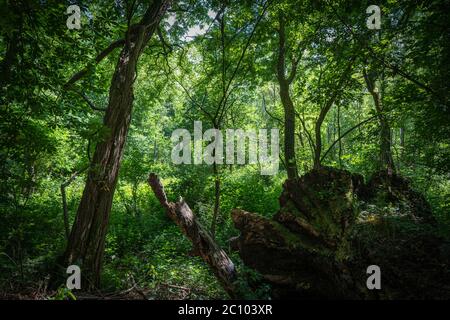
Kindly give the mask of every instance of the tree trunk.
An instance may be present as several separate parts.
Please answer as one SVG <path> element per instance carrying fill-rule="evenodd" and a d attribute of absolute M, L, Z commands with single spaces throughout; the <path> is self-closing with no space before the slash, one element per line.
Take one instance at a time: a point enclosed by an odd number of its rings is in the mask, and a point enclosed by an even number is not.
<path fill-rule="evenodd" d="M 294 67 L 288 80 L 286 77 L 285 63 L 286 45 L 286 38 L 285 33 L 284 18 L 280 16 L 279 25 L 279 46 L 278 51 L 277 74 L 280 89 L 279 93 L 284 110 L 284 142 L 285 164 L 289 180 L 297 177 L 297 170 L 295 154 L 295 110 L 289 91 L 290 84 L 295 74 Z"/>
<path fill-rule="evenodd" d="M 380 161 L 383 168 L 391 172 L 395 171 L 394 168 L 394 164 L 391 149 L 392 140 L 391 137 L 391 130 L 389 124 L 384 115 L 379 117 L 380 119 L 381 130 L 380 135 Z"/>
<path fill-rule="evenodd" d="M 97 144 L 88 175 L 82 198 L 80 202 L 65 254 L 65 263 L 70 264 L 81 264 L 83 278 L 87 280 L 87 285 L 89 289 L 99 286 L 105 240 L 111 207 L 118 176 L 119 167 L 130 122 L 133 100 L 133 86 L 136 76 L 135 70 L 140 55 L 143 49 L 153 34 L 161 18 L 167 9 L 170 1 L 166 0 L 160 0 L 152 3 L 147 10 L 139 25 L 131 27 L 127 32 L 127 41 L 119 56 L 115 72 L 112 79 L 109 94 L 109 101 L 103 123 L 109 131 L 108 136 L 102 141 Z"/>
<path fill-rule="evenodd" d="M 340 105 L 338 105 L 337 112 L 337 131 L 338 137 L 341 137 L 341 122 L 340 124 L 341 118 Z M 339 167 L 341 170 L 342 168 L 342 141 L 343 140 L 339 139 L 338 149 Z"/>
<path fill-rule="evenodd" d="M 400 129 L 400 157 L 399 157 L 397 166 L 399 171 L 400 171 L 401 167 L 400 169 L 403 159 L 404 155 L 405 139 L 405 130 L 402 126 Z"/>
<path fill-rule="evenodd" d="M 380 163 L 381 169 L 386 170 L 391 173 L 395 171 L 394 163 L 391 151 L 391 146 L 392 142 L 391 135 L 391 131 L 389 123 L 384 113 L 382 102 L 382 98 L 380 93 L 375 86 L 375 80 L 370 77 L 364 69 L 364 77 L 368 90 L 372 96 L 375 106 L 376 111 L 380 124 Z"/>
<path fill-rule="evenodd" d="M 235 267 L 233 263 L 226 253 L 219 247 L 210 234 L 197 219 L 185 201 L 181 199 L 177 203 L 168 202 L 164 189 L 157 175 L 150 173 L 148 182 L 158 200 L 165 209 L 167 214 L 180 228 L 183 233 L 192 243 L 194 249 L 211 268 L 217 278 L 231 298 L 244 298 L 246 295 L 246 288 L 244 283 L 238 281 L 238 275 Z"/>
<path fill-rule="evenodd" d="M 320 169 L 322 165 L 321 164 L 322 141 L 321 130 L 322 125 L 328 113 L 341 92 L 344 88 L 346 83 L 349 79 L 349 75 L 351 74 L 353 64 L 356 58 L 355 54 L 349 61 L 345 69 L 341 75 L 331 96 L 325 103 L 321 108 L 319 116 L 316 121 L 315 126 L 315 137 L 314 160 L 314 169 Z"/>
<path fill-rule="evenodd" d="M 405 130 L 402 126 L 402 128 L 400 128 L 400 147 L 403 149 L 405 145 Z"/>
<path fill-rule="evenodd" d="M 289 86 L 285 84 L 282 84 L 283 80 L 280 84 L 280 95 L 284 110 L 284 141 L 285 161 L 288 177 L 290 179 L 297 177 L 297 173 L 295 151 L 295 113 L 293 104 L 289 94 Z"/>
<path fill-rule="evenodd" d="M 448 256 L 443 250 L 445 243 L 444 238 L 436 236 L 432 223 L 434 219 L 429 205 L 423 196 L 412 189 L 406 180 L 394 174 L 389 177 L 386 172 L 376 173 L 366 185 L 362 176 L 345 171 L 323 166 L 318 170 L 313 170 L 295 180 L 287 180 L 283 186 L 283 191 L 279 199 L 280 209 L 269 219 L 266 214 L 256 214 L 237 209 L 232 210 L 232 221 L 241 234 L 234 240 L 245 265 L 258 271 L 264 279 L 271 283 L 271 299 L 406 299 L 448 298 L 450 278 Z M 382 203 L 394 205 L 405 204 L 400 212 L 389 216 L 360 214 L 364 209 L 354 205 L 362 200 L 373 208 Z M 368 290 L 366 286 L 366 268 L 375 262 L 382 270 L 382 290 Z M 423 276 L 420 281 L 411 281 L 411 275 L 416 273 Z M 422 230 L 412 238 L 410 229 Z M 423 261 L 433 261 L 424 266 Z M 392 186 L 387 194 L 387 186 Z"/>
<path fill-rule="evenodd" d="M 216 229 L 218 216 L 219 216 L 220 208 L 220 195 L 221 183 L 217 165 L 214 161 L 213 165 L 214 181 L 215 188 L 214 189 L 215 194 L 214 201 L 214 208 L 212 220 L 211 225 L 211 232 L 212 238 L 215 238 Z"/>

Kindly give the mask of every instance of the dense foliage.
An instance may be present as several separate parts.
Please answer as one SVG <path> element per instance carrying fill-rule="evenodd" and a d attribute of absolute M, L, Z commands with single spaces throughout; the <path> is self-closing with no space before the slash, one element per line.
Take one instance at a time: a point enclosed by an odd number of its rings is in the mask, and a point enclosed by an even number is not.
<path fill-rule="evenodd" d="M 409 179 L 413 187 L 424 195 L 431 205 L 440 233 L 448 235 L 450 228 L 450 141 L 449 82 L 450 2 L 445 0 L 421 1 L 392 0 L 378 1 L 382 13 L 381 30 L 369 30 L 366 25 L 368 1 L 243 1 L 173 1 L 138 62 L 132 116 L 111 211 L 103 261 L 102 292 L 117 292 L 137 284 L 149 298 L 226 298 L 225 293 L 203 261 L 191 252 L 191 244 L 167 216 L 146 182 L 149 172 L 156 172 L 162 179 L 170 198 L 183 197 L 206 227 L 211 228 L 218 243 L 229 253 L 229 239 L 239 234 L 230 221 L 230 211 L 235 207 L 270 217 L 279 209 L 278 198 L 287 175 L 286 165 L 293 161 L 299 177 L 318 165 L 330 166 L 361 174 L 367 179 L 374 173 L 385 168 L 383 143 L 387 132 L 393 165 L 388 168 Z M 96 144 L 108 137 L 110 129 L 103 125 L 109 90 L 120 52 L 116 49 L 97 64 L 96 56 L 113 42 L 124 37 L 130 25 L 138 23 L 146 10 L 148 1 L 26 1 L 0 0 L 0 7 L 0 249 L 0 296 L 23 291 L 39 296 L 67 245 L 60 186 L 69 181 L 65 189 L 70 227 L 75 218 Z M 280 169 L 277 175 L 262 176 L 258 165 L 174 165 L 171 159 L 173 130 L 181 128 L 194 133 L 194 121 L 202 121 L 203 128 L 280 129 Z M 285 158 L 287 131 L 285 99 L 280 94 L 280 66 L 284 75 L 290 81 L 287 86 L 295 120 L 293 135 L 295 158 Z M 81 7 L 81 29 L 67 29 L 65 10 L 73 2 Z M 70 88 L 64 84 L 81 69 L 88 72 Z M 61 287 L 57 294 L 47 293 L 56 298 L 64 298 L 68 293 Z M 241 270 L 238 254 L 230 253 Z M 382 108 L 376 108 L 376 98 L 381 96 Z M 370 82 L 377 88 L 371 93 Z"/>

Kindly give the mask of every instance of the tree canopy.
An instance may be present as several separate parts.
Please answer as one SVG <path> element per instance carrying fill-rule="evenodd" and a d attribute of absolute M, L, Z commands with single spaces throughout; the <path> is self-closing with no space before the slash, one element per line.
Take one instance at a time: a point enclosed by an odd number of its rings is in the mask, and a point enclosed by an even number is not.
<path fill-rule="evenodd" d="M 100 288 L 104 292 L 115 292 L 134 286 L 145 288 L 147 297 L 176 299 L 195 298 L 223 298 L 236 288 L 221 287 L 195 247 L 169 218 L 147 183 L 148 174 L 157 172 L 174 207 L 181 196 L 212 241 L 227 253 L 240 274 L 259 283 L 263 277 L 230 248 L 230 238 L 240 235 L 231 218 L 233 208 L 271 218 L 285 206 L 279 194 L 309 181 L 309 173 L 331 168 L 360 175 L 365 182 L 383 175 L 401 177 L 431 205 L 434 232 L 448 241 L 450 226 L 450 106 L 448 85 L 450 60 L 449 1 L 445 0 L 316 1 L 312 0 L 204 0 L 28 1 L 2 0 L 0 4 L 0 230 L 0 297 L 19 292 L 36 293 L 36 283 L 44 283 L 53 298 L 70 297 L 63 278 L 67 265 L 80 264 L 87 289 Z M 172 137 L 176 129 L 186 129 L 192 136 L 189 145 L 193 151 L 197 142 L 204 151 L 212 140 L 199 142 L 194 136 L 195 122 L 202 122 L 201 134 L 211 128 L 221 132 L 224 138 L 227 130 L 279 130 L 279 166 L 275 175 L 261 175 L 261 163 L 251 163 L 248 153 L 244 164 L 227 162 L 174 164 L 172 156 L 176 142 Z M 375 4 L 381 11 L 380 28 L 370 28 L 368 6 Z M 376 214 L 409 209 L 378 199 Z M 74 13 L 66 10 L 71 4 L 79 8 L 80 28 L 68 28 Z M 269 297 L 269 285 L 254 290 L 251 297 Z M 244 146 L 249 147 L 252 141 L 241 137 Z M 348 180 L 340 175 L 336 183 Z M 212 156 L 219 152 L 217 143 Z"/>

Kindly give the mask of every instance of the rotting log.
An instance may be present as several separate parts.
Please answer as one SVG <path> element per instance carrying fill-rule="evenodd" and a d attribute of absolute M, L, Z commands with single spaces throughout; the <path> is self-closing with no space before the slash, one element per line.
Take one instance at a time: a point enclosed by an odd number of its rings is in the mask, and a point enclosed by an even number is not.
<path fill-rule="evenodd" d="M 152 173 L 148 177 L 148 182 L 159 202 L 165 209 L 166 213 L 180 228 L 183 233 L 191 242 L 195 250 L 200 256 L 210 267 L 221 284 L 230 297 L 234 299 L 243 298 L 246 296 L 244 282 L 238 280 L 238 274 L 233 262 L 214 240 L 210 234 L 206 229 L 198 220 L 186 202 L 181 198 L 176 202 L 169 202 L 165 193 L 164 188 L 160 180 L 156 174 Z"/>
<path fill-rule="evenodd" d="M 395 175 L 375 174 L 366 185 L 361 177 L 344 170 L 323 167 L 311 171 L 296 179 L 289 179 L 284 183 L 278 212 L 271 216 L 252 213 L 237 209 L 232 210 L 232 221 L 241 234 L 233 239 L 232 247 L 236 248 L 245 265 L 258 271 L 265 280 L 271 284 L 271 298 L 277 299 L 448 299 L 450 295 L 450 242 L 438 234 L 432 222 L 432 214 L 425 199 L 409 187 L 407 181 Z M 380 266 L 382 286 L 380 290 L 371 290 L 366 286 L 368 265 Z"/>

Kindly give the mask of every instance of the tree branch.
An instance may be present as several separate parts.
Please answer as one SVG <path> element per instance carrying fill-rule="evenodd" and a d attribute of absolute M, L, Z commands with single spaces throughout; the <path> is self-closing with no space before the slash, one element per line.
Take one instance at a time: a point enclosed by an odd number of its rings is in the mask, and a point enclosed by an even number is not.
<path fill-rule="evenodd" d="M 224 91 L 225 93 L 221 98 L 219 102 L 217 110 L 214 116 L 215 121 L 216 120 L 220 112 L 221 107 L 228 95 L 229 87 L 230 89 L 231 84 L 235 77 L 245 56 L 247 50 L 249 46 L 259 23 L 262 19 L 269 6 L 270 6 L 271 0 L 268 0 L 264 5 L 262 11 L 258 17 L 252 30 L 242 51 L 235 68 L 226 86 Z"/>
<path fill-rule="evenodd" d="M 263 94 L 263 106 L 265 111 L 270 117 L 271 118 L 275 120 L 279 123 L 283 125 L 284 125 L 284 123 L 281 119 L 270 113 L 267 109 L 266 103 L 265 102 L 265 98 Z"/>
<path fill-rule="evenodd" d="M 346 131 L 339 137 L 334 141 L 323 155 L 321 158 L 321 161 L 323 161 L 328 154 L 336 144 L 348 134 L 352 131 L 366 123 L 371 121 L 378 117 L 375 115 L 363 121 L 352 127 Z"/>
<path fill-rule="evenodd" d="M 394 73 L 399 75 L 415 84 L 419 87 L 423 89 L 428 93 L 438 98 L 442 103 L 446 104 L 446 102 L 429 86 L 418 80 L 411 75 L 406 72 L 402 70 L 396 65 L 391 63 L 383 58 L 378 57 L 377 53 L 369 46 L 368 47 L 367 42 L 362 40 L 344 20 L 338 13 L 334 6 L 327 1 L 326 2 L 332 7 L 333 11 L 337 18 L 341 21 L 352 36 L 355 39 L 364 45 L 367 49 L 373 58 L 381 63 L 386 67 L 394 72 Z"/>
<path fill-rule="evenodd" d="M 90 108 L 96 111 L 106 112 L 106 108 L 100 108 L 96 107 L 92 101 L 90 101 L 90 100 L 85 94 L 78 90 L 72 89 L 72 91 L 73 91 L 82 97 L 84 101 L 88 104 Z"/>
<path fill-rule="evenodd" d="M 100 62 L 107 56 L 117 48 L 122 47 L 125 43 L 125 39 L 120 39 L 116 41 L 115 41 L 108 46 L 108 47 L 98 54 L 95 60 L 97 64 Z M 76 73 L 68 80 L 64 86 L 65 89 L 67 89 L 87 74 L 89 70 L 86 66 L 85 68 L 80 71 Z"/>

